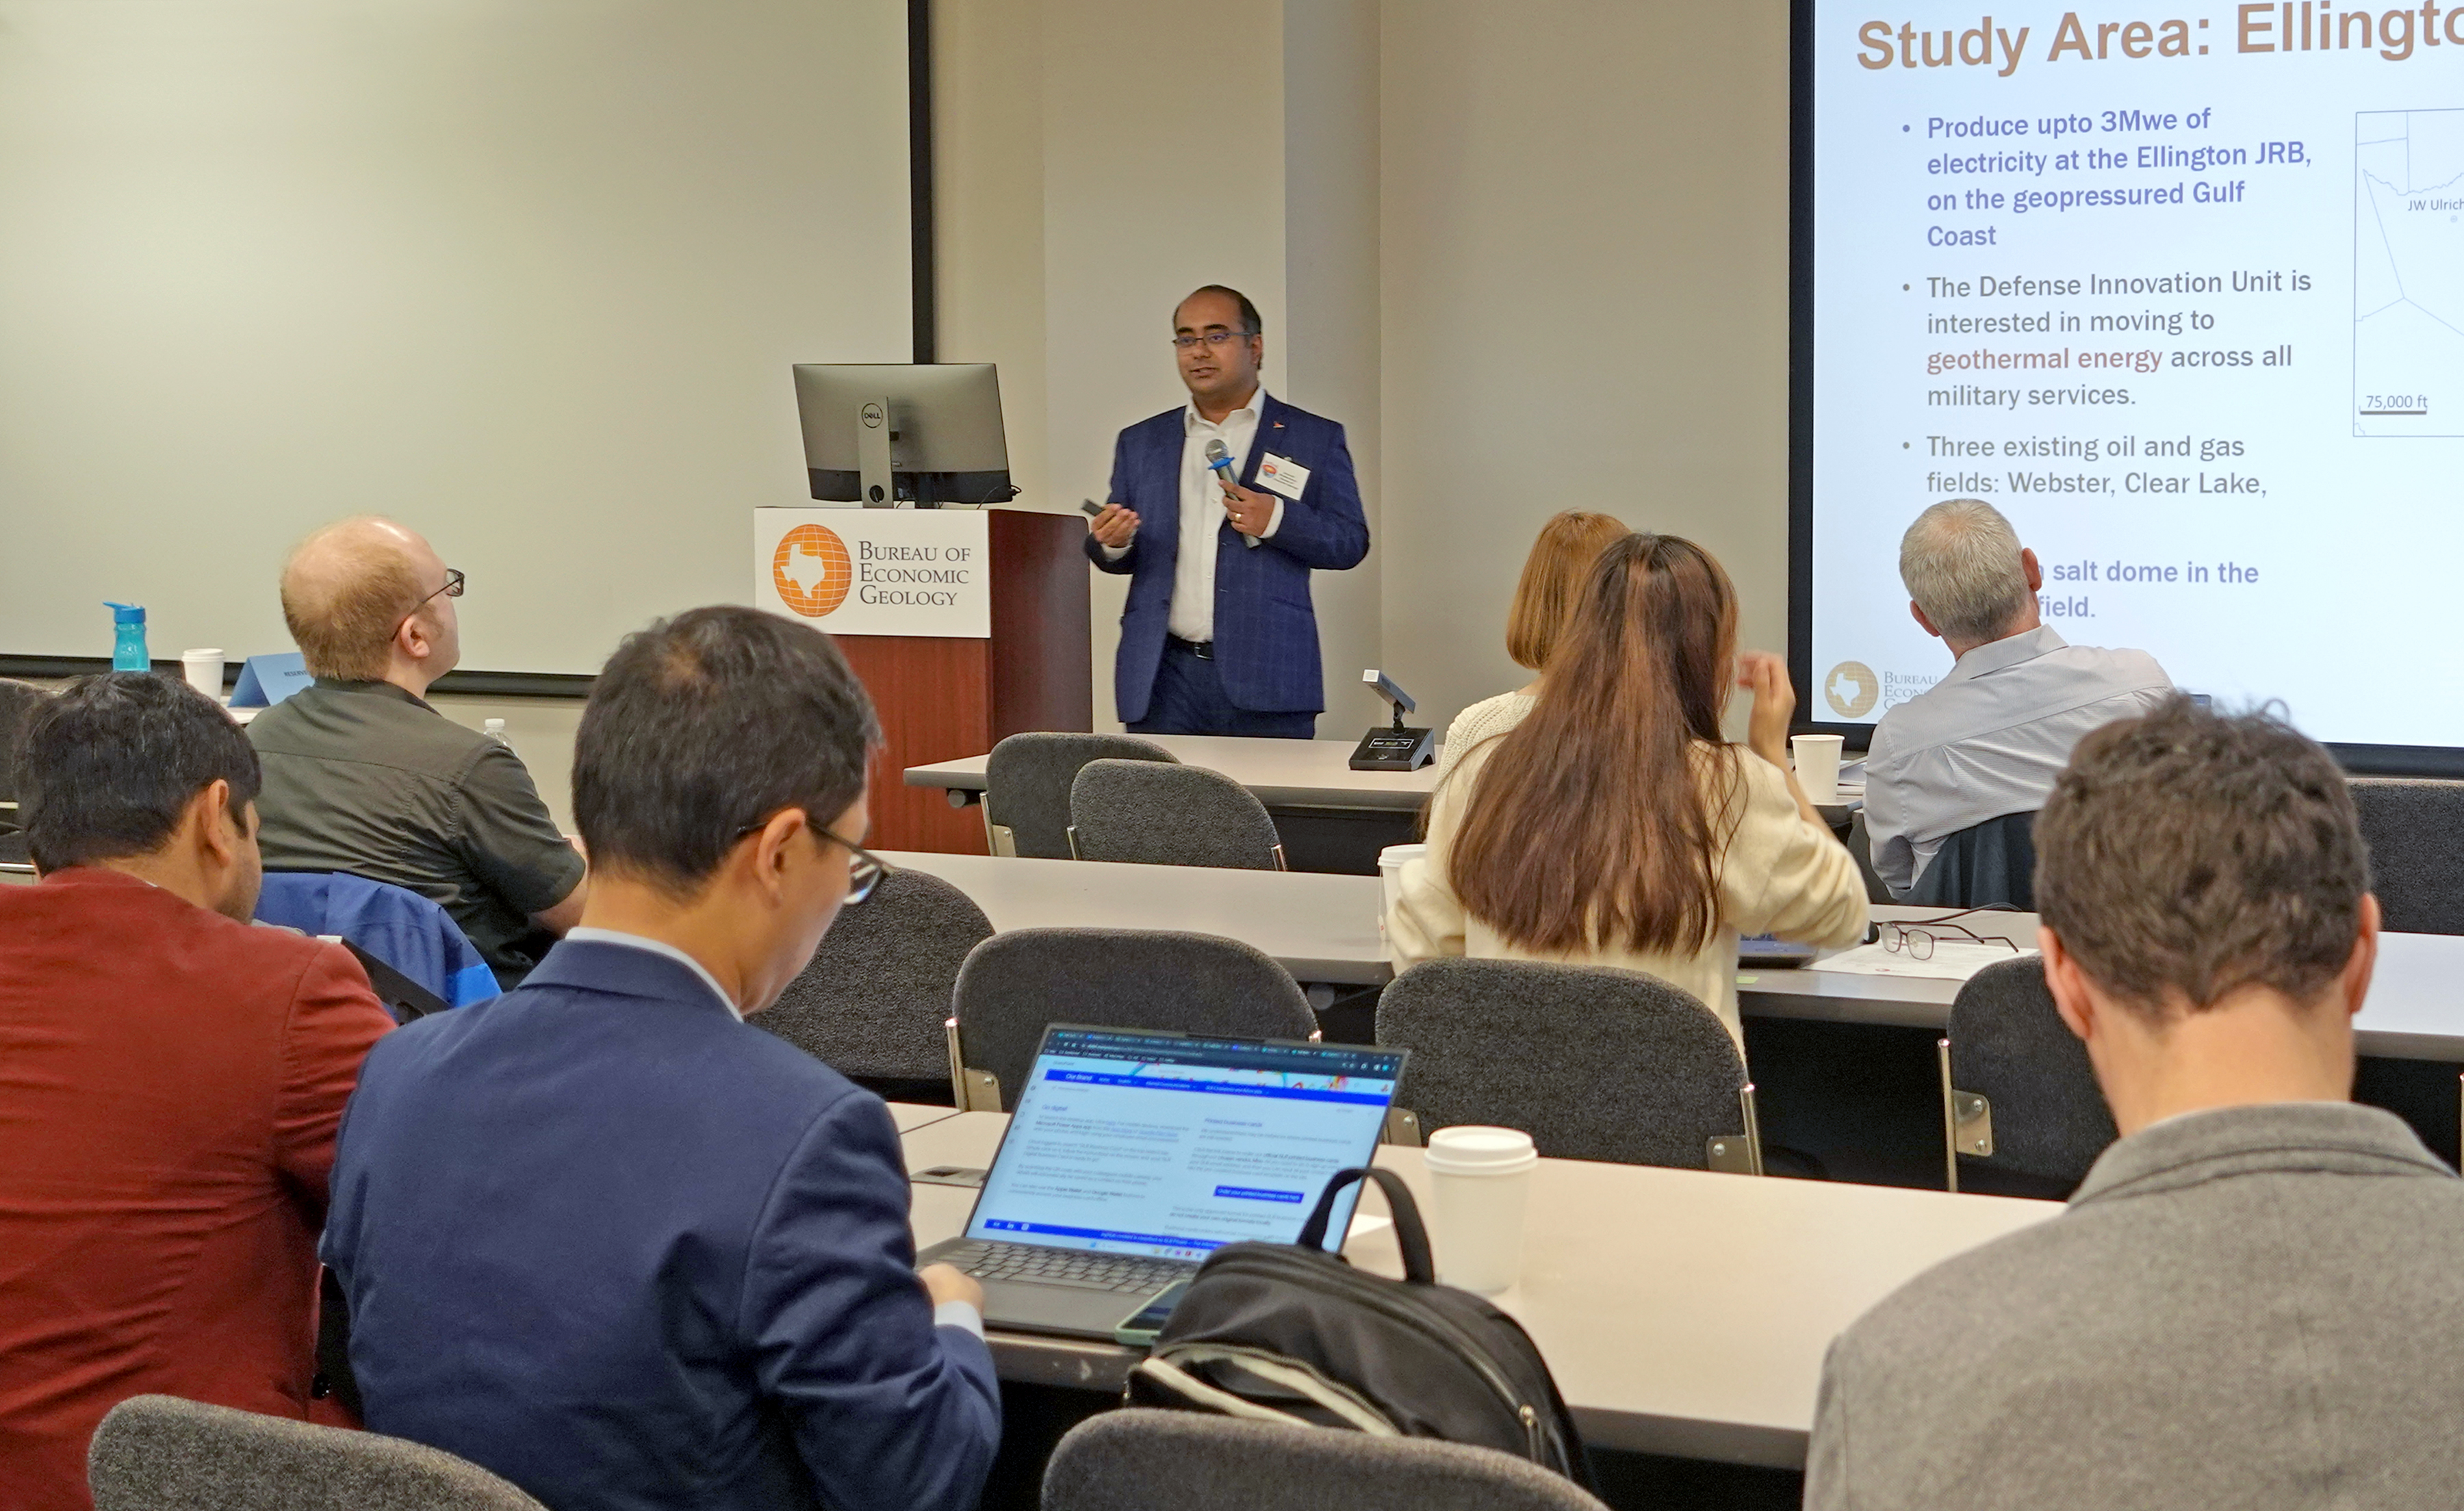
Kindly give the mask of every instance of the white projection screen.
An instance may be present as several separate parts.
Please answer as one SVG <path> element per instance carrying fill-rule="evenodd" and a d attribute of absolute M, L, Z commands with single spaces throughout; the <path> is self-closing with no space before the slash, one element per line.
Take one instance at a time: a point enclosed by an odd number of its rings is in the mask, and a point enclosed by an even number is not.
<path fill-rule="evenodd" d="M 666 611 L 743 599 L 750 508 L 803 501 L 805 482 L 789 373 L 795 361 L 906 361 L 912 330 L 906 5 L 900 0 L 0 0 L 0 656 L 107 656 L 110 598 L 146 604 L 154 657 L 217 645 L 233 657 L 292 648 L 276 602 L 276 566 L 289 544 L 321 521 L 380 512 L 421 529 L 471 583 L 461 606 L 465 668 L 524 673 L 590 673 L 623 633 Z"/>
<path fill-rule="evenodd" d="M 2245 4 L 2109 13 L 2054 4 L 1796 0 L 1793 649 L 1805 712 L 1858 742 L 1881 713 L 1950 671 L 1952 657 L 1912 621 L 1896 567 L 1901 533 L 1929 502 L 1974 495 L 2000 507 L 2044 563 L 2044 621 L 2074 644 L 2145 648 L 2182 688 L 2235 709 L 2274 703 L 2357 770 L 2464 776 L 2464 700 L 2453 696 L 2454 564 L 2464 552 L 2456 482 L 2464 439 L 2464 12 L 2436 8 Z"/>

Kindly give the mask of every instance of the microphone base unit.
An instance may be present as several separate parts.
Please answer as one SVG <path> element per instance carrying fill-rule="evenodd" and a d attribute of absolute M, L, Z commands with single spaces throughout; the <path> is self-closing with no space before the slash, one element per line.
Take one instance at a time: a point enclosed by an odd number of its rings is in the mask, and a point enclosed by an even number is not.
<path fill-rule="evenodd" d="M 1404 727 L 1398 724 L 1393 727 L 1374 728 L 1363 736 L 1350 759 L 1350 769 L 1357 771 L 1411 772 L 1435 760 L 1436 733 L 1433 729 Z"/>

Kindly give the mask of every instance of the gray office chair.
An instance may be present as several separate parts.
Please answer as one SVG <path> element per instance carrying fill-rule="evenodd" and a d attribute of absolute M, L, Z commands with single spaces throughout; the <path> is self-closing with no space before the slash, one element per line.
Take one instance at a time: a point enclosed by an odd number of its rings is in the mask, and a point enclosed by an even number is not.
<path fill-rule="evenodd" d="M 1862 805 L 1853 812 L 1848 835 L 1843 843 L 1857 865 L 1870 904 L 1894 905 L 1898 900 L 1876 871 L 1872 861 L 1870 836 Z"/>
<path fill-rule="evenodd" d="M 1200 767 L 1138 760 L 1098 759 L 1080 769 L 1070 790 L 1070 848 L 1080 860 L 1277 870 L 1287 868 L 1279 834 L 1264 804 L 1242 784 L 1220 773 Z"/>
<path fill-rule="evenodd" d="M 1000 740 L 988 757 L 982 804 L 989 852 L 996 856 L 1069 859 L 1070 788 L 1080 769 L 1091 760 L 1110 758 L 1177 764 L 1177 758 L 1160 746 L 1133 736 L 1069 733 L 1024 733 Z"/>
<path fill-rule="evenodd" d="M 451 1454 L 398 1438 L 322 1426 L 159 1395 L 138 1395 L 122 1401 L 104 1417 L 90 1444 L 87 1474 L 97 1511 L 544 1511 L 539 1502 L 511 1483 Z"/>
<path fill-rule="evenodd" d="M 2082 1044 L 2061 1020 L 2045 984 L 2041 960 L 2032 956 L 1989 965 L 1961 986 L 1951 1008 L 1947 1035 L 1937 1042 L 1943 1105 L 1947 1190 L 1966 1189 L 2001 1194 L 2066 1198 L 2119 1133 Z"/>
<path fill-rule="evenodd" d="M 1603 1504 L 1570 1480 L 1508 1454 L 1430 1438 L 1373 1436 L 1346 1430 L 1245 1420 L 1191 1412 L 1124 1409 L 1085 1419 L 1062 1438 L 1048 1460 L 1043 1483 L 1042 1511 L 1607 1511 Z"/>
<path fill-rule="evenodd" d="M 1415 965 L 1385 988 L 1376 1012 L 1376 1043 L 1411 1050 L 1397 1100 L 1416 1114 L 1423 1132 L 1463 1124 L 1504 1126 L 1528 1131 L 1544 1156 L 1761 1174 L 1763 1171 L 1754 1092 L 1736 1044 L 1714 1013 L 1687 993 L 1636 971 L 1447 957 Z"/>
<path fill-rule="evenodd" d="M 995 931 L 985 914 L 962 890 L 938 877 L 904 868 L 885 874 L 865 902 L 842 909 L 813 958 L 771 1008 L 748 1019 L 893 1101 L 942 1101 L 949 1093 L 946 1038 L 955 984 L 968 953 Z"/>
<path fill-rule="evenodd" d="M 35 708 L 51 695 L 44 690 L 23 682 L 0 679 L 0 864 L 25 864 L 29 858 L 19 815 L 19 740 L 25 726 Z"/>
<path fill-rule="evenodd" d="M 2374 888 L 2381 905 L 2385 928 L 2392 931 L 2464 934 L 2464 781 L 2400 778 L 2355 778 L 2349 783 L 2362 833 L 2369 851 Z"/>
<path fill-rule="evenodd" d="M 2035 811 L 1998 816 L 1949 835 L 1915 880 L 1904 901 L 1910 904 L 1965 909 L 2003 906 L 2022 911 L 2035 911 L 2034 885 L 2035 859 L 2033 836 Z"/>
<path fill-rule="evenodd" d="M 1316 1022 L 1298 985 L 1278 962 L 1244 942 L 1188 932 L 1067 928 L 1016 930 L 977 946 L 958 973 L 949 1036 L 950 1071 L 957 1106 L 998 1111 L 1015 1105 L 1047 1024 L 1059 1023 L 1299 1040 L 1316 1037 Z"/>

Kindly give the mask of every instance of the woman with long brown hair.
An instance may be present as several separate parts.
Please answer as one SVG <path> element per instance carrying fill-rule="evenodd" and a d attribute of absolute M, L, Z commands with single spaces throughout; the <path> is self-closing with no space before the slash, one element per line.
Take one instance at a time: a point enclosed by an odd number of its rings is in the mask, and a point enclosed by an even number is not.
<path fill-rule="evenodd" d="M 1506 640 L 1508 657 L 1535 675 L 1524 688 L 1485 699 L 1463 710 L 1450 724 L 1439 756 L 1437 778 L 1442 781 L 1462 754 L 1519 724 L 1529 714 L 1580 591 L 1604 547 L 1630 533 L 1619 520 L 1602 514 L 1570 510 L 1558 513 L 1544 524 L 1521 572 L 1507 619 Z"/>
<path fill-rule="evenodd" d="M 1852 944 L 1867 927 L 1866 893 L 1854 862 L 1806 799 L 1787 768 L 1787 737 L 1795 696 L 1776 657 L 1735 649 L 1735 593 L 1720 563 L 1689 540 L 1636 533 L 1608 545 L 1590 575 L 1530 712 L 1518 725 L 1463 752 L 1431 799 L 1428 856 L 1406 866 L 1387 928 L 1400 964 L 1451 953 L 1621 967 L 1649 973 L 1700 997 L 1742 1041 L 1734 989 L 1737 935 L 1767 932 L 1823 945 Z M 1745 750 L 1724 742 L 1720 722 L 1735 686 L 1749 688 L 1753 702 Z"/>

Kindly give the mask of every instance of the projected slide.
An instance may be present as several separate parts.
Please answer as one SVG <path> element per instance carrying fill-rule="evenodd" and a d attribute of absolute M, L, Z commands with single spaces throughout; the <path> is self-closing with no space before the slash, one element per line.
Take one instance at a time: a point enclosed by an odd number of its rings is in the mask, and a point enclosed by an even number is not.
<path fill-rule="evenodd" d="M 1949 671 L 1951 655 L 1911 621 L 1895 564 L 1901 532 L 1928 502 L 1980 496 L 2005 511 L 2045 565 L 2045 620 L 2073 643 L 2146 648 L 2184 688 L 2235 703 L 2278 699 L 2318 738 L 2365 745 L 2464 746 L 2454 569 L 2464 543 L 2464 6 L 2377 10 L 2321 3 L 2229 4 L 2176 13 L 1975 5 L 1882 8 L 1813 0 L 1811 714 L 1838 724 L 1869 723 Z"/>

